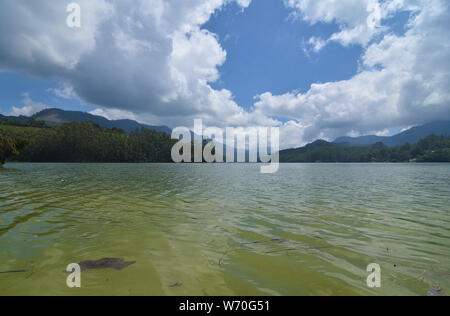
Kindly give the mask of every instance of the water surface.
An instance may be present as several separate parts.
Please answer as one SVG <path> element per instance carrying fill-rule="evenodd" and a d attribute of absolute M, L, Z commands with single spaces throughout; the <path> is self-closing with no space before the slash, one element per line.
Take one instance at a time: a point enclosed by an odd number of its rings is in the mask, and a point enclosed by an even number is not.
<path fill-rule="evenodd" d="M 284 164 L 275 175 L 260 175 L 258 165 L 243 164 L 223 165 L 129 164 L 8 164 L 0 172 L 0 272 L 27 269 L 27 273 L 0 274 L 0 295 L 332 295 L 425 295 L 432 287 L 440 285 L 447 296 L 450 292 L 450 164 Z M 82 273 L 82 289 L 67 289 L 65 269 L 69 263 L 106 258 L 120 258 L 137 263 L 121 271 L 107 270 L 93 270 Z M 379 263 L 382 269 L 382 288 L 368 289 L 366 267 L 371 263 Z"/>

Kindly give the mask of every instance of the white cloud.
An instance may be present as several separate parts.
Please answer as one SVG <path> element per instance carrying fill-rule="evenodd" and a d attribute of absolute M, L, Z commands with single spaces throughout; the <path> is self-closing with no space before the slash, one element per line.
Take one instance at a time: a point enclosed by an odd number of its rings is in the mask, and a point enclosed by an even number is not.
<path fill-rule="evenodd" d="M 24 106 L 22 107 L 12 107 L 12 110 L 9 115 L 14 116 L 31 116 L 47 108 L 51 108 L 48 105 L 38 102 L 33 101 L 30 97 L 28 93 L 24 93 L 22 102 Z"/>
<path fill-rule="evenodd" d="M 94 115 L 101 116 L 106 118 L 109 120 L 116 120 L 127 119 L 134 120 L 139 122 L 141 120 L 134 113 L 127 111 L 116 109 L 96 109 L 88 113 Z"/>
<path fill-rule="evenodd" d="M 328 23 L 335 23 L 340 27 L 340 31 L 332 35 L 328 40 L 338 42 L 345 46 L 353 44 L 359 44 L 365 46 L 378 34 L 383 30 L 378 23 L 382 17 L 381 6 L 377 0 L 319 0 L 284 0 L 286 6 L 294 9 L 298 17 L 312 24 L 321 22 Z M 320 46 L 316 46 L 318 52 L 327 43 L 323 41 Z M 314 37 L 312 40 L 317 43 Z"/>
<path fill-rule="evenodd" d="M 306 43 L 303 43 L 303 47 L 304 53 L 308 56 L 309 56 L 311 51 L 315 53 L 317 53 L 323 49 L 328 43 L 329 42 L 320 38 L 315 37 L 311 37 Z"/>
<path fill-rule="evenodd" d="M 73 99 L 77 98 L 75 93 L 71 85 L 67 84 L 68 83 L 63 83 L 60 88 L 55 88 L 47 89 L 46 91 L 52 93 L 58 97 L 64 99 Z"/>
<path fill-rule="evenodd" d="M 92 51 L 95 47 L 99 27 L 104 20 L 111 16 L 113 9 L 105 0 L 94 1 L 86 0 L 76 1 L 83 7 L 83 27 L 78 29 L 69 29 L 66 24 L 66 7 L 69 1 L 60 1 L 56 3 L 52 1 L 41 1 L 3 0 L 1 4 L 0 17 L 1 34 L 0 39 L 0 70 L 18 70 L 41 76 L 48 76 L 59 75 L 74 68 L 82 56 Z"/>
<path fill-rule="evenodd" d="M 64 83 L 62 88 L 52 90 L 58 97 L 67 98 L 77 97 L 100 108 L 126 111 L 158 121 L 165 121 L 169 124 L 182 124 L 194 117 L 216 120 L 220 115 L 241 116 L 242 110 L 233 100 L 232 94 L 228 91 L 215 91 L 209 84 L 219 78 L 218 67 L 225 62 L 226 53 L 220 45 L 216 36 L 201 27 L 215 12 L 233 0 L 108 0 L 93 1 L 87 0 L 76 1 L 81 5 L 82 24 L 80 29 L 71 29 L 66 26 L 66 6 L 70 1 L 47 1 L 5 0 L 1 3 L 0 18 L 0 70 L 19 71 L 41 77 L 57 77 Z M 235 0 L 243 9 L 250 4 L 250 0 Z"/>
<path fill-rule="evenodd" d="M 388 136 L 390 132 L 390 130 L 388 129 L 385 129 L 385 130 L 372 133 L 377 136 Z"/>
<path fill-rule="evenodd" d="M 330 139 L 357 131 L 361 134 L 380 133 L 391 127 L 399 127 L 420 124 L 435 120 L 450 120 L 450 36 L 448 32 L 450 28 L 450 15 L 448 3 L 442 0 L 415 1 L 421 9 L 413 14 L 408 26 L 408 31 L 402 36 L 387 34 L 378 42 L 370 44 L 362 57 L 362 70 L 351 79 L 321 84 L 313 84 L 307 93 L 288 93 L 281 95 L 273 95 L 269 92 L 260 95 L 254 107 L 260 112 L 270 115 L 288 117 L 309 125 L 305 130 L 303 136 L 305 140 L 312 140 L 320 135 Z M 308 13 L 307 17 L 313 21 L 320 18 L 331 22 L 340 10 L 337 6 L 347 7 L 348 1 L 336 1 L 329 10 L 317 4 L 318 9 Z M 403 10 L 403 1 L 395 1 L 395 8 Z M 314 5 L 306 1 L 310 5 Z"/>
<path fill-rule="evenodd" d="M 247 8 L 250 4 L 252 0 L 236 0 L 237 3 L 243 8 Z"/>
<path fill-rule="evenodd" d="M 232 0 L 101 0 L 97 1 L 79 0 L 82 10 L 82 29 L 70 29 L 65 26 L 67 1 L 46 1 L 2 0 L 0 14 L 0 70 L 18 71 L 40 77 L 58 77 L 64 84 L 53 92 L 61 98 L 77 97 L 99 108 L 92 112 L 112 119 L 129 118 L 156 125 L 176 126 L 193 124 L 194 118 L 202 118 L 206 126 L 237 126 L 270 125 L 280 127 L 284 147 L 299 146 L 317 138 L 329 139 L 347 134 L 383 133 L 387 128 L 414 125 L 438 119 L 450 119 L 450 40 L 449 36 L 450 20 L 448 3 L 444 0 L 338 0 L 283 0 L 301 18 L 310 23 L 336 23 L 340 30 L 328 38 L 312 37 L 307 44 L 307 49 L 318 52 L 331 40 L 344 45 L 358 44 L 364 48 L 360 70 L 354 77 L 337 82 L 314 84 L 306 93 L 290 92 L 278 96 L 268 92 L 260 95 L 251 112 L 246 111 L 235 102 L 231 91 L 213 89 L 210 84 L 219 78 L 218 67 L 225 62 L 227 55 L 214 34 L 201 27 L 212 15 Z M 368 22 L 372 12 L 367 10 L 370 3 L 380 3 L 382 18 L 391 17 L 401 11 L 412 11 L 407 32 L 402 36 L 392 34 L 388 28 L 371 28 Z M 30 101 L 22 109 L 14 108 L 15 113 L 30 113 L 45 105 Z M 245 8 L 250 4 L 250 0 L 233 0 Z M 280 122 L 279 117 L 287 118 L 287 122 Z"/>

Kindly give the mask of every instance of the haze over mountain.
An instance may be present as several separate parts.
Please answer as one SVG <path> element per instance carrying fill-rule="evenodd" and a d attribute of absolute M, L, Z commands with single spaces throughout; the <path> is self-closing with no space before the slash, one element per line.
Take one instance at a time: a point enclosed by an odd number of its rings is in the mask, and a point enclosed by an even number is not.
<path fill-rule="evenodd" d="M 28 121 L 29 119 L 29 117 L 21 115 L 19 116 L 7 116 L 0 114 L 0 119 L 6 119 L 4 118 L 9 119 L 7 118 L 12 119 L 19 121 Z"/>
<path fill-rule="evenodd" d="M 144 128 L 160 132 L 165 132 L 169 134 L 172 132 L 170 128 L 166 126 L 153 126 L 142 124 L 132 120 L 122 119 L 124 120 L 109 120 L 101 116 L 93 115 L 85 112 L 75 111 L 67 111 L 59 109 L 46 109 L 32 116 L 37 120 L 43 121 L 50 126 L 60 125 L 64 123 L 73 122 L 82 122 L 91 121 L 101 126 L 108 128 L 115 128 L 122 129 L 126 132 L 129 133 L 138 129 Z"/>
<path fill-rule="evenodd" d="M 389 137 L 377 136 L 373 135 L 358 137 L 341 137 L 337 139 L 332 143 L 337 144 L 367 145 L 372 145 L 381 142 L 390 147 L 400 146 L 406 144 L 406 143 L 415 144 L 420 140 L 432 134 L 439 135 L 450 136 L 450 121 L 444 121 L 442 122 L 435 122 L 412 128 L 399 134 Z"/>
<path fill-rule="evenodd" d="M 401 146 L 407 143 L 415 144 L 422 139 L 432 134 L 437 135 L 450 136 L 450 121 L 443 121 L 441 122 L 434 122 L 412 128 L 396 135 L 388 137 L 372 135 L 357 137 L 339 137 L 334 142 L 330 143 L 320 140 L 308 145 L 309 146 L 323 145 L 325 143 L 332 145 L 358 145 L 363 146 L 372 145 L 381 142 L 390 147 Z M 115 128 L 122 129 L 126 132 L 129 133 L 138 129 L 144 128 L 160 132 L 171 134 L 172 130 L 166 126 L 152 126 L 127 119 L 117 120 L 109 120 L 104 117 L 80 111 L 67 111 L 60 109 L 53 108 L 41 111 L 32 116 L 35 120 L 43 121 L 50 126 L 55 126 L 70 122 L 82 122 L 91 121 L 101 126 L 108 128 Z M 27 121 L 30 117 L 24 116 L 5 116 L 0 114 L 0 118 L 10 118 L 22 121 Z"/>

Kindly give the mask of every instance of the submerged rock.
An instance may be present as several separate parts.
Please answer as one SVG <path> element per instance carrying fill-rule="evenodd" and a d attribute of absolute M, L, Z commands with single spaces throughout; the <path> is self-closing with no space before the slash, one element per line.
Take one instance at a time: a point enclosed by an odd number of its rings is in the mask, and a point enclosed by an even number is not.
<path fill-rule="evenodd" d="M 103 258 L 105 259 L 101 259 L 93 261 L 83 261 L 79 263 L 82 272 L 83 271 L 97 269 L 109 269 L 122 270 L 127 267 L 136 263 L 136 261 L 128 262 L 127 263 L 124 259 L 116 258 Z"/>
<path fill-rule="evenodd" d="M 428 290 L 427 296 L 432 297 L 436 297 L 441 295 L 442 289 L 441 287 L 436 287 L 434 288 L 429 291 Z"/>
<path fill-rule="evenodd" d="M 183 286 L 184 283 L 182 282 L 178 282 L 169 286 L 172 288 L 174 288 Z"/>

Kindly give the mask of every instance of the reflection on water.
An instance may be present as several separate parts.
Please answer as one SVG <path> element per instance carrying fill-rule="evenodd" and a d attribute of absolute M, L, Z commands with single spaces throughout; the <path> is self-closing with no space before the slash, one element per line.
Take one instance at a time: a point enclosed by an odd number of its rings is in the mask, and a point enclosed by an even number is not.
<path fill-rule="evenodd" d="M 149 165 L 115 164 L 9 164 L 0 173 L 0 271 L 27 270 L 27 272 L 0 274 L 0 295 L 26 294 L 30 295 L 259 295 L 425 295 L 433 286 L 440 285 L 448 296 L 450 287 L 450 185 L 450 164 L 422 165 L 410 164 L 282 165 L 278 174 L 260 175 L 259 165 L 184 165 L 162 164 Z M 82 289 L 67 289 L 65 269 L 69 263 L 103 258 L 120 258 L 137 263 L 121 271 L 109 270 L 93 270 L 82 273 Z M 371 263 L 380 263 L 382 270 L 382 289 L 369 289 L 366 285 L 366 267 Z"/>

